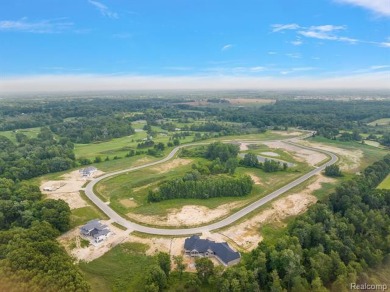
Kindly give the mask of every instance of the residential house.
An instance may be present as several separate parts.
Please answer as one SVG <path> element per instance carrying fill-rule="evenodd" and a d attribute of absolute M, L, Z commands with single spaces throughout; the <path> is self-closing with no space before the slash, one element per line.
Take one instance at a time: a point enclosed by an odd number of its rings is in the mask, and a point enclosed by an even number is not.
<path fill-rule="evenodd" d="M 98 219 L 95 219 L 90 221 L 86 224 L 80 228 L 80 233 L 85 236 L 87 237 L 91 237 L 96 242 L 94 243 L 99 243 L 105 240 L 111 233 L 111 232 L 107 225 L 102 225 Z"/>
<path fill-rule="evenodd" d="M 193 257 L 214 257 L 222 263 L 223 265 L 228 266 L 233 265 L 239 262 L 241 257 L 240 253 L 235 251 L 229 246 L 227 242 L 217 243 L 208 239 L 200 239 L 198 235 L 194 235 L 189 238 L 185 239 L 184 248 L 186 255 Z"/>
<path fill-rule="evenodd" d="M 97 168 L 93 167 L 94 166 L 90 166 L 83 169 L 79 169 L 81 170 L 79 171 L 82 175 L 84 177 L 88 177 L 92 176 L 93 173 L 97 171 Z"/>

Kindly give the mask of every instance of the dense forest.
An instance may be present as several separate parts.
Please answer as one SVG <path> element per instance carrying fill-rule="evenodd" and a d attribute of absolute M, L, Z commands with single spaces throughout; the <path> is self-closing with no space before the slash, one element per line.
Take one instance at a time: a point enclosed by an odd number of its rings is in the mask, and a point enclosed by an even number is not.
<path fill-rule="evenodd" d="M 2 178 L 0 184 L 0 291 L 54 291 L 88 291 L 89 287 L 78 268 L 73 262 L 64 249 L 56 240 L 57 236 L 69 229 L 70 215 L 69 206 L 62 200 L 43 199 L 38 187 L 25 182 L 16 183 L 11 180 Z"/>
<path fill-rule="evenodd" d="M 9 178 L 18 181 L 32 178 L 41 175 L 49 173 L 63 171 L 75 166 L 75 156 L 73 152 L 74 144 L 67 138 L 56 139 L 51 131 L 47 128 L 41 128 L 40 132 L 36 138 L 29 138 L 25 135 L 21 133 L 16 133 L 17 145 L 6 137 L 0 135 L 0 177 Z"/>

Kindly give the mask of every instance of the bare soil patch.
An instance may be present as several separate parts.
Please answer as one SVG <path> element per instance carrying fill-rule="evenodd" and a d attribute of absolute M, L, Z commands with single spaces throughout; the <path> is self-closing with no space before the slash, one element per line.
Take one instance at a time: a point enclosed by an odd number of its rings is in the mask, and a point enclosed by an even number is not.
<path fill-rule="evenodd" d="M 178 158 L 166 163 L 164 163 L 155 167 L 149 169 L 151 170 L 160 173 L 164 173 L 169 171 L 177 167 L 187 165 L 191 163 L 193 161 L 190 159 L 186 159 Z"/>
<path fill-rule="evenodd" d="M 240 143 L 239 148 L 240 146 L 240 151 L 245 151 L 249 149 L 248 146 L 250 144 L 246 143 Z"/>
<path fill-rule="evenodd" d="M 316 165 L 322 161 L 323 161 L 328 158 L 325 154 L 306 149 L 301 148 L 290 144 L 284 143 L 280 141 L 272 141 L 268 142 L 264 142 L 265 145 L 271 148 L 278 149 L 282 149 L 293 153 L 294 158 L 298 160 L 298 161 L 305 162 L 312 166 Z"/>
<path fill-rule="evenodd" d="M 322 183 L 331 182 L 335 180 L 321 175 L 317 175 L 317 179 L 304 190 L 273 201 L 271 208 L 265 210 L 242 223 L 233 226 L 220 232 L 219 233 L 233 241 L 240 248 L 248 251 L 254 249 L 262 239 L 263 239 L 259 230 L 264 224 L 275 222 L 279 222 L 288 217 L 300 214 L 306 211 L 308 207 L 317 201 L 316 197 L 312 195 L 313 191 L 320 189 Z"/>
<path fill-rule="evenodd" d="M 130 199 L 123 199 L 121 200 L 120 201 L 120 202 L 124 207 L 131 208 L 138 206 L 138 205 L 134 200 Z"/>
<path fill-rule="evenodd" d="M 260 178 L 255 175 L 251 173 L 248 173 L 248 174 L 256 185 L 261 185 L 262 183 L 260 179 Z"/>
<path fill-rule="evenodd" d="M 160 226 L 169 226 L 173 227 L 182 226 L 193 226 L 207 223 L 222 217 L 226 216 L 232 208 L 240 207 L 239 206 L 245 203 L 243 202 L 237 202 L 235 203 L 224 204 L 214 209 L 210 209 L 206 207 L 202 206 L 194 205 L 186 205 L 179 209 L 172 209 L 168 210 L 168 214 L 166 216 L 146 215 L 130 213 L 125 214 L 130 218 L 148 224 Z"/>
<path fill-rule="evenodd" d="M 86 182 L 86 181 L 92 178 L 99 176 L 104 173 L 100 171 L 96 171 L 91 178 L 86 178 L 81 175 L 78 170 L 62 175 L 61 180 L 49 181 L 45 181 L 41 183 L 40 189 L 42 193 L 46 195 L 46 198 L 55 199 L 61 199 L 68 203 L 69 207 L 73 209 L 84 207 L 89 205 L 81 198 L 79 191 L 83 188 L 82 187 Z M 52 191 L 44 190 L 48 188 Z"/>
<path fill-rule="evenodd" d="M 111 249 L 115 246 L 127 240 L 129 235 L 129 231 L 125 231 L 118 228 L 110 224 L 111 222 L 110 220 L 106 221 L 102 220 L 102 224 L 108 225 L 112 233 L 106 240 L 102 242 L 97 246 L 91 244 L 87 247 L 82 248 L 76 245 L 76 247 L 72 249 L 72 242 L 80 240 L 80 233 L 79 228 L 75 228 L 68 232 L 62 235 L 57 239 L 64 247 L 68 253 L 70 255 L 76 258 L 77 261 L 82 260 L 88 262 L 100 257 Z"/>
<path fill-rule="evenodd" d="M 283 136 L 297 136 L 302 135 L 302 132 L 294 131 L 271 131 L 271 133 L 276 134 Z"/>
<path fill-rule="evenodd" d="M 306 141 L 301 141 L 300 143 L 304 145 L 321 149 L 336 153 L 339 157 L 340 159 L 338 163 L 340 166 L 341 170 L 348 171 L 355 171 L 359 169 L 360 164 L 363 157 L 363 151 L 358 149 L 354 150 L 340 148 L 319 143 L 315 143 Z"/>

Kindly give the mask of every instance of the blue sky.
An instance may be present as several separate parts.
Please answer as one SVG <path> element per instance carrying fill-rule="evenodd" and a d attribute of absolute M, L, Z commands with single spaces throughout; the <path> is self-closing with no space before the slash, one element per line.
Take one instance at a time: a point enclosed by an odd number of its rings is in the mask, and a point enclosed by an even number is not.
<path fill-rule="evenodd" d="M 112 0 L 33 0 L 1 0 L 0 16 L 0 91 L 34 90 L 70 90 L 190 88 L 218 89 L 229 88 L 390 88 L 390 0 L 179 0 L 144 0 L 140 1 Z"/>

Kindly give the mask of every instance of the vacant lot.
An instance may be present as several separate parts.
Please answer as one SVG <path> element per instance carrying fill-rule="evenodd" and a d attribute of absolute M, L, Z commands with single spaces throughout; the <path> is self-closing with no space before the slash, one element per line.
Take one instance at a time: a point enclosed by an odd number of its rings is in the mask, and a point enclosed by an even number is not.
<path fill-rule="evenodd" d="M 263 238 L 261 234 L 261 227 L 270 223 L 280 222 L 286 218 L 300 214 L 306 211 L 308 207 L 316 202 L 317 200 L 313 193 L 321 188 L 324 183 L 334 182 L 334 180 L 321 175 L 317 175 L 312 183 L 311 183 L 301 191 L 293 191 L 289 194 L 272 202 L 270 207 L 263 209 L 255 215 L 253 215 L 239 223 L 227 228 L 221 230 L 218 233 L 232 240 L 240 249 L 248 251 L 254 249 Z"/>
<path fill-rule="evenodd" d="M 61 199 L 68 203 L 69 207 L 72 209 L 82 208 L 83 207 L 88 206 L 87 202 L 81 198 L 79 191 L 83 186 L 90 178 L 87 179 L 80 174 L 79 170 L 76 170 L 69 173 L 67 173 L 61 176 L 61 180 L 55 180 L 45 181 L 41 182 L 40 188 L 42 193 L 46 195 L 47 198 L 54 199 Z M 100 171 L 96 171 L 92 177 L 96 177 L 104 173 Z M 44 190 L 48 188 L 51 191 Z"/>

